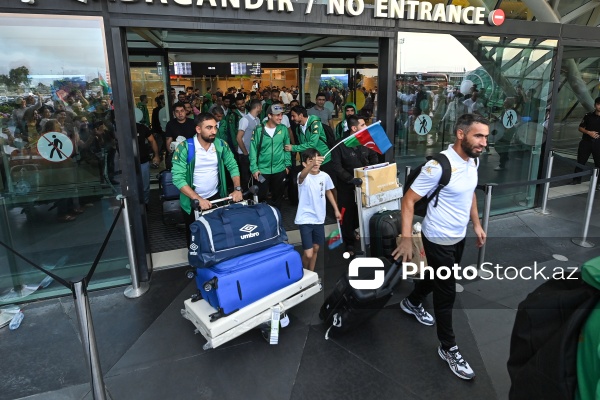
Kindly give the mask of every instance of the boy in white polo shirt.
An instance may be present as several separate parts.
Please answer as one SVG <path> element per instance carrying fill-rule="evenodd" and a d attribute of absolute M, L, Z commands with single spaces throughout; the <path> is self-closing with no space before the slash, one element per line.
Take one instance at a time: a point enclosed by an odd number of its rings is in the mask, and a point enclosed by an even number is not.
<path fill-rule="evenodd" d="M 439 198 L 428 203 L 427 214 L 423 222 L 422 236 L 424 248 L 429 266 L 435 270 L 443 266 L 452 268 L 455 263 L 460 265 L 465 242 L 466 229 L 470 218 L 477 238 L 477 246 L 481 247 L 485 243 L 486 235 L 479 220 L 475 190 L 478 181 L 476 160 L 486 147 L 489 134 L 489 121 L 478 114 L 466 114 L 459 117 L 456 124 L 456 142 L 441 153 L 448 158 L 452 171 L 449 183 L 439 191 Z M 401 309 L 408 314 L 414 315 L 420 323 L 430 326 L 437 322 L 437 333 L 440 344 L 438 351 L 439 356 L 448 363 L 453 373 L 463 379 L 472 379 L 475 375 L 468 363 L 462 357 L 456 344 L 452 323 L 452 315 L 456 292 L 454 275 L 444 280 L 436 276 L 431 280 L 426 273 L 424 279 L 416 281 L 414 291 L 400 303 Z M 396 258 L 402 257 L 403 262 L 410 261 L 412 257 L 412 227 L 415 203 L 425 196 L 429 197 L 438 186 L 442 173 L 442 167 L 436 160 L 431 160 L 422 168 L 421 172 L 402 199 L 402 240 L 392 254 Z M 433 291 L 433 304 L 436 321 L 422 306 L 423 299 Z"/>
<path fill-rule="evenodd" d="M 299 227 L 302 242 L 303 252 L 302 258 L 303 268 L 314 271 L 318 252 L 320 247 L 325 241 L 324 223 L 326 214 L 326 205 L 325 196 L 329 200 L 334 210 L 336 219 L 340 220 L 341 216 L 332 192 L 334 185 L 329 175 L 319 169 L 324 159 L 317 150 L 312 148 L 305 150 L 302 154 L 302 161 L 304 168 L 298 175 L 298 182 L 299 202 L 295 222 Z"/>

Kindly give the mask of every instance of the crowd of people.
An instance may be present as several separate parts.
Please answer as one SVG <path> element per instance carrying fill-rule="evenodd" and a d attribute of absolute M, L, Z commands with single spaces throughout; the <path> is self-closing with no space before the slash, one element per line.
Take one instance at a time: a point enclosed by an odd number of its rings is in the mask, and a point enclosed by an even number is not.
<path fill-rule="evenodd" d="M 334 126 L 332 111 L 324 106 L 327 100 L 329 88 L 317 94 L 308 108 L 300 104 L 295 88 L 266 88 L 259 92 L 244 93 L 232 87 L 224 94 L 219 90 L 200 95 L 192 87 L 176 95 L 171 91 L 173 117 L 162 130 L 160 124 L 152 124 L 152 129 L 163 144 L 158 152 L 164 151 L 167 168 L 171 169 L 174 184 L 181 190 L 180 199 L 186 225 L 190 225 L 194 219 L 190 202 L 197 199 L 202 209 L 212 208 L 210 201 L 228 196 L 237 201 L 248 187 L 258 185 L 258 199 L 280 209 L 285 199 L 297 207 L 296 222 L 301 232 L 304 251 L 303 261 L 306 268 L 314 269 L 317 254 L 325 239 L 324 226 L 327 198 L 335 216 L 339 219 L 344 210 L 343 233 L 347 251 L 353 254 L 356 240 L 355 230 L 358 226 L 358 218 L 354 194 L 354 168 L 377 163 L 377 154 L 364 147 L 348 148 L 339 145 L 333 152 L 329 151 L 339 141 L 367 126 L 368 120 L 352 102 L 340 108 L 344 110 L 343 121 Z M 164 97 L 155 98 L 157 104 L 164 104 Z M 337 133 L 333 143 L 331 135 Z M 155 109 L 152 114 L 160 112 Z"/>

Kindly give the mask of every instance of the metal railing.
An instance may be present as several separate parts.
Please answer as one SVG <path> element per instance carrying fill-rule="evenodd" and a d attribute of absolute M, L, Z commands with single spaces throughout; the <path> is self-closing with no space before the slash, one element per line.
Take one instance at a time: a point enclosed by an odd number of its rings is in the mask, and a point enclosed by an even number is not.
<path fill-rule="evenodd" d="M 50 277 L 71 291 L 74 298 L 75 308 L 84 351 L 90 372 L 90 382 L 94 400 L 106 400 L 106 390 L 101 369 L 87 290 L 105 249 L 122 213 L 124 218 L 126 241 L 132 281 L 132 285 L 126 289 L 125 296 L 129 298 L 138 297 L 147 291 L 149 286 L 147 282 L 140 283 L 132 245 L 128 211 L 126 198 L 122 196 L 116 197 L 121 203 L 118 211 L 88 273 L 82 278 L 76 281 L 67 281 L 54 273 L 38 265 L 15 250 L 9 245 L 0 240 L 0 245 L 6 248 L 11 256 L 19 258 Z"/>
<path fill-rule="evenodd" d="M 482 227 L 486 234 L 488 233 L 489 222 L 491 210 L 492 194 L 494 189 L 544 184 L 542 201 L 541 214 L 546 215 L 551 214 L 546 210 L 548 198 L 550 182 L 552 182 L 584 177 L 589 175 L 591 177 L 582 229 L 582 234 L 580 238 L 572 238 L 571 241 L 578 246 L 589 248 L 596 246 L 587 240 L 594 198 L 600 169 L 596 168 L 591 168 L 560 156 L 556 155 L 554 151 L 551 151 L 545 178 L 523 182 L 495 183 L 490 183 L 482 185 L 476 187 L 485 193 L 482 221 Z M 552 177 L 552 170 L 555 156 L 562 158 L 567 162 L 583 170 L 582 171 L 564 175 Z M 484 260 L 486 244 L 484 244 L 479 250 L 477 262 L 477 267 L 480 268 Z"/>

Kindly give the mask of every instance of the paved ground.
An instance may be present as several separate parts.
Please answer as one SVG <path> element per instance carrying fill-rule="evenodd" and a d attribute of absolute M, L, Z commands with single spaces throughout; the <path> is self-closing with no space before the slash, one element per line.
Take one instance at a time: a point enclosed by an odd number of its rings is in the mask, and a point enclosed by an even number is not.
<path fill-rule="evenodd" d="M 91 293 L 91 306 L 106 385 L 112 399 L 436 399 L 506 399 L 510 384 L 506 370 L 512 326 L 518 303 L 543 281 L 476 280 L 464 284 L 464 291 L 458 294 L 454 315 L 456 336 L 462 353 L 477 373 L 475 381 L 465 382 L 455 377 L 436 353 L 437 340 L 434 327 L 424 327 L 398 309 L 398 302 L 411 290 L 412 282 L 401 282 L 388 306 L 366 325 L 340 338 L 324 340 L 325 329 L 317 315 L 324 293 L 317 295 L 290 311 L 291 325 L 282 331 L 279 346 L 269 346 L 256 329 L 217 349 L 203 351 L 204 340 L 193 332 L 193 325 L 179 314 L 184 302 L 195 290 L 194 283 L 184 279 L 183 268 L 156 272 L 149 292 L 139 299 L 129 300 L 122 295 L 123 287 Z M 72 299 L 68 296 L 25 305 L 23 325 L 16 331 L 0 329 L 0 358 L 1 362 L 0 399 L 90 399 L 89 377 L 77 331 Z M 570 239 L 580 234 L 586 198 L 580 195 L 552 200 L 549 204 L 551 216 L 543 216 L 531 210 L 497 217 L 490 222 L 486 261 L 500 264 L 508 274 L 508 266 L 519 268 L 537 263 L 550 269 L 576 266 L 600 254 L 600 219 L 592 217 L 589 238 L 599 246 L 588 250 L 574 245 Z M 321 255 L 318 270 L 327 293 L 344 267 L 340 249 Z M 471 237 L 462 264 L 474 264 L 478 255 Z M 552 257 L 557 254 L 568 257 L 568 261 L 557 261 Z M 600 215 L 600 207 L 595 203 L 594 216 Z"/>

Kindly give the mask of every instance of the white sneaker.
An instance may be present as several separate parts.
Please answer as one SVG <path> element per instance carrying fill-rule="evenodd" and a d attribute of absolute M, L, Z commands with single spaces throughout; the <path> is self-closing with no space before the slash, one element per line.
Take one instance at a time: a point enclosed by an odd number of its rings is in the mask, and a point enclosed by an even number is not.
<path fill-rule="evenodd" d="M 459 351 L 458 346 L 454 346 L 447 351 L 443 350 L 440 344 L 438 348 L 438 353 L 441 358 L 447 362 L 452 372 L 457 376 L 462 379 L 469 380 L 474 378 L 475 374 L 469 365 L 462 356 Z"/>
<path fill-rule="evenodd" d="M 401 301 L 400 306 L 402 310 L 408 314 L 414 315 L 419 322 L 423 324 L 428 326 L 432 326 L 435 321 L 432 315 L 427 312 L 420 303 L 418 306 L 413 306 L 407 298 L 406 298 Z"/>

